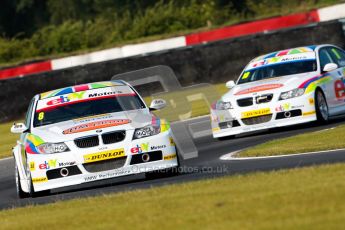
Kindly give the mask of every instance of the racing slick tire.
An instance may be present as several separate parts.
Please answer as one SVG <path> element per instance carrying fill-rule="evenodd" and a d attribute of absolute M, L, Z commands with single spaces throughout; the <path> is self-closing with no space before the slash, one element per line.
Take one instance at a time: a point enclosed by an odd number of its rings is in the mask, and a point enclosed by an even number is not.
<path fill-rule="evenodd" d="M 217 140 L 219 141 L 223 141 L 235 139 L 236 136 L 234 135 L 228 135 L 230 136 L 218 137 Z"/>
<path fill-rule="evenodd" d="M 30 197 L 30 194 L 23 191 L 21 185 L 20 180 L 20 176 L 18 170 L 17 165 L 15 165 L 15 174 L 16 190 L 18 198 L 20 198 L 21 199 Z"/>
<path fill-rule="evenodd" d="M 329 120 L 329 114 L 327 102 L 323 93 L 319 88 L 315 93 L 315 109 L 318 123 L 327 123 Z"/>

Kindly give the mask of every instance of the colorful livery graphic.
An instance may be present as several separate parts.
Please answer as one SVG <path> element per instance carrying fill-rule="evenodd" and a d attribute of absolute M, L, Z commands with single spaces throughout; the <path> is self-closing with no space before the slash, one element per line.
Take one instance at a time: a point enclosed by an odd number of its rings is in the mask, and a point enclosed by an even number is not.
<path fill-rule="evenodd" d="M 53 189 L 121 176 L 140 173 L 152 173 L 162 169 L 170 169 L 165 172 L 178 172 L 172 168 L 178 167 L 178 158 L 169 123 L 155 116 L 151 111 L 165 107 L 165 100 L 155 99 L 149 108 L 131 85 L 123 81 L 112 81 L 80 85 L 52 91 L 35 96 L 30 103 L 26 118 L 25 123 L 14 124 L 11 130 L 15 133 L 20 133 L 21 137 L 14 149 L 17 192 L 21 198 L 49 192 Z"/>
<path fill-rule="evenodd" d="M 219 138 L 227 136 L 233 136 L 238 134 L 260 130 L 303 123 L 314 121 L 325 122 L 333 117 L 345 114 L 345 52 L 341 49 L 332 45 L 320 45 L 289 49 L 272 53 L 258 57 L 251 61 L 244 69 L 236 83 L 232 81 L 227 82 L 227 86 L 230 90 L 218 101 L 213 104 L 211 108 L 211 117 L 212 133 L 215 138 Z"/>

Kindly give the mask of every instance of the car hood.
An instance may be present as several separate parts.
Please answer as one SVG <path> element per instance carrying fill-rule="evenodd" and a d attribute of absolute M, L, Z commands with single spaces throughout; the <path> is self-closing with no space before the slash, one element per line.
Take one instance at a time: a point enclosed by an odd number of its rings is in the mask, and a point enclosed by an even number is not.
<path fill-rule="evenodd" d="M 79 118 L 81 119 L 70 120 L 49 125 L 34 128 L 31 133 L 41 138 L 46 142 L 63 142 L 73 140 L 77 138 L 103 133 L 114 131 L 123 130 L 133 130 L 151 124 L 155 117 L 150 113 L 148 109 L 141 110 L 113 113 L 105 114 L 94 116 Z"/>
<path fill-rule="evenodd" d="M 270 93 L 274 93 L 272 94 L 288 91 L 296 88 L 304 82 L 309 79 L 317 75 L 314 71 L 310 73 L 305 73 L 285 76 L 263 80 L 237 85 L 234 87 L 227 93 L 222 97 L 222 101 L 229 101 L 234 98 L 243 98 L 252 96 L 256 95 L 260 95 Z"/>

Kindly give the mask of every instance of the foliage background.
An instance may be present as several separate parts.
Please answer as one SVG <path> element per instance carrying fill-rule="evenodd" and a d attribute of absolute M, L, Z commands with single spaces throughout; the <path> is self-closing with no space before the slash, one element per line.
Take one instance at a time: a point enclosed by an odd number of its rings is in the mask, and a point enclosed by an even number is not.
<path fill-rule="evenodd" d="M 303 1 L 295 0 L 286 1 L 282 0 L 150 0 L 1 0 L 2 5 L 0 9 L 0 65 L 4 66 L 33 60 L 66 55 L 122 45 L 128 43 L 133 43 L 163 38 L 187 33 L 196 30 L 203 30 L 223 25 L 227 25 L 249 20 L 303 11 L 340 2 L 339 0 L 307 0 Z"/>

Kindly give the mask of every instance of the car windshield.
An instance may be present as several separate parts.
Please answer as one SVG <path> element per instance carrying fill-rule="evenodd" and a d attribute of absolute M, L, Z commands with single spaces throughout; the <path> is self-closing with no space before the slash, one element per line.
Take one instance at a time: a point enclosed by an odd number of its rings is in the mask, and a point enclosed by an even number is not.
<path fill-rule="evenodd" d="M 269 65 L 251 69 L 247 70 L 249 71 L 244 71 L 240 78 L 239 79 L 237 84 L 241 84 L 251 82 L 272 78 L 290 75 L 303 73 L 316 71 L 317 69 L 317 65 L 315 60 L 310 60 L 306 61 L 301 61 L 285 63 Z"/>
<path fill-rule="evenodd" d="M 145 108 L 145 106 L 141 99 L 135 94 L 129 96 L 117 96 L 105 98 L 100 98 L 95 100 L 83 101 L 76 103 L 69 104 L 65 105 L 61 105 L 56 107 L 38 110 L 35 112 L 34 121 L 34 127 L 37 127 L 51 124 L 79 118 L 97 115 L 125 111 L 141 109 Z"/>

